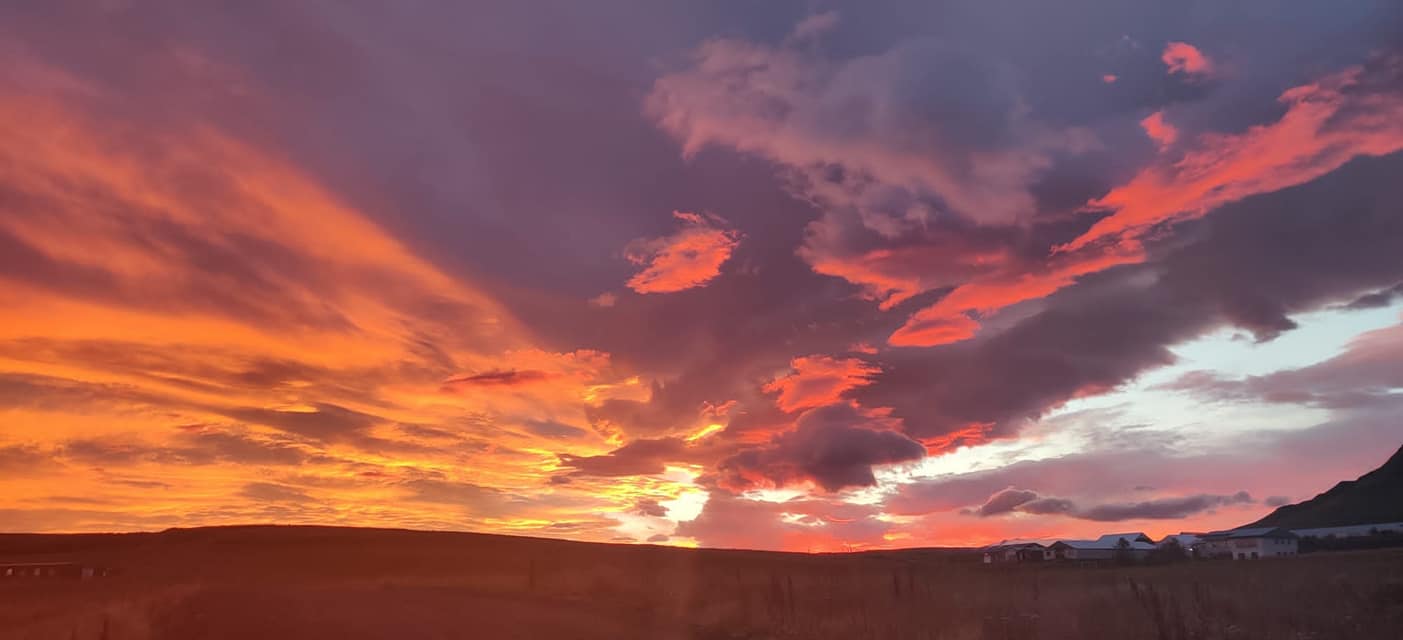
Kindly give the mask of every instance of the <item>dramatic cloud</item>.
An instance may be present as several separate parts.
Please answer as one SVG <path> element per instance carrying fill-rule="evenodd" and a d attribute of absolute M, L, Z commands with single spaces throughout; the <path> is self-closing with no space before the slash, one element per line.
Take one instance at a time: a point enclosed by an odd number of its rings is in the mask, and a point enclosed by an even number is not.
<path fill-rule="evenodd" d="M 705 285 L 719 275 L 721 266 L 729 259 L 740 239 L 738 232 L 727 228 L 724 220 L 714 215 L 675 211 L 672 215 L 683 223 L 683 229 L 673 234 L 659 238 L 639 240 L 630 244 L 626 251 L 627 258 L 632 262 L 646 267 L 628 281 L 627 286 L 639 293 L 671 293 Z"/>
<path fill-rule="evenodd" d="M 1277 121 L 1252 127 L 1241 134 L 1199 135 L 1192 147 L 1168 163 L 1153 165 L 1089 205 L 1114 212 L 1060 250 L 1075 251 L 1112 238 L 1125 242 L 1141 237 L 1157 225 L 1203 216 L 1222 205 L 1256 194 L 1272 192 L 1309 181 L 1334 170 L 1356 156 L 1383 156 L 1403 148 L 1403 56 L 1379 58 L 1364 66 L 1352 68 L 1288 90 L 1278 99 L 1287 109 Z"/>
<path fill-rule="evenodd" d="M 553 3 L 549 11 L 491 0 L 465 7 L 244 4 L 218 13 L 192 3 L 0 8 L 0 421 L 0 520 L 5 528 L 90 531 L 271 521 L 473 530 L 598 540 L 813 550 L 984 543 L 1010 537 L 1088 537 L 1110 520 L 1155 533 L 1241 525 L 1271 508 L 1230 494 L 1310 496 L 1397 448 L 1400 252 L 1397 177 L 1403 170 L 1403 77 L 1396 1 L 1362 0 L 1329 7 L 1251 0 L 1222 10 L 1147 2 L 939 6 L 908 0 L 798 4 Z M 1201 344 L 1233 336 L 1249 362 L 1223 363 Z M 1041 29 L 1008 29 L 1010 14 Z"/>
<path fill-rule="evenodd" d="M 932 40 L 906 42 L 884 52 L 837 63 L 815 58 L 794 47 L 774 47 L 731 39 L 708 40 L 693 53 L 693 67 L 659 78 L 647 100 L 647 113 L 679 141 L 687 155 L 717 144 L 761 155 L 793 168 L 805 194 L 835 206 L 857 206 L 866 224 L 878 231 L 896 232 L 934 214 L 930 201 L 938 197 L 957 213 L 972 220 L 1001 224 L 1027 218 L 1034 206 L 1028 187 L 1055 150 L 1075 150 L 1090 143 L 1083 136 L 1047 129 L 1022 114 L 1009 69 L 967 51 Z M 883 207 L 881 200 L 906 201 L 903 209 Z"/>

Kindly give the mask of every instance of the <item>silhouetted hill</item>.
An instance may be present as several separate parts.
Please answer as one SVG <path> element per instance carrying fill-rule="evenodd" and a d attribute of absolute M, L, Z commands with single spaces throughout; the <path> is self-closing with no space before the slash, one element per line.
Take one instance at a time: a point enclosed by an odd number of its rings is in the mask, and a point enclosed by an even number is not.
<path fill-rule="evenodd" d="M 1352 481 L 1342 481 L 1329 490 L 1304 502 L 1282 506 L 1260 520 L 1245 527 L 1277 526 L 1295 529 L 1352 525 L 1403 521 L 1403 446 L 1391 458 L 1380 467 Z"/>

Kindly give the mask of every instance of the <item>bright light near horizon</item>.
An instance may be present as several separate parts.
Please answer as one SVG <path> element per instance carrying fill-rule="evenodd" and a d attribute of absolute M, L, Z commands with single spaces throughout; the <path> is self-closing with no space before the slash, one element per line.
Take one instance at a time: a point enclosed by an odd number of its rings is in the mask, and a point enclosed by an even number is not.
<path fill-rule="evenodd" d="M 667 518 L 676 522 L 684 522 L 696 519 L 709 499 L 709 495 L 706 491 L 699 489 L 690 489 L 682 492 L 673 500 L 660 501 L 659 504 L 668 510 Z"/>

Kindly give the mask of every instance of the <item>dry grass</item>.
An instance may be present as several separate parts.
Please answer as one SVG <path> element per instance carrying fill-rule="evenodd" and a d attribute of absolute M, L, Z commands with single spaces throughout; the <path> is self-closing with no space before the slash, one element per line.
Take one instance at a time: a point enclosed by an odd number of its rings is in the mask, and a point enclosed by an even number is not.
<path fill-rule="evenodd" d="M 246 528 L 93 544 L 62 552 L 123 567 L 122 577 L 84 582 L 0 583 L 0 637 L 123 640 L 131 638 L 367 638 L 390 637 L 472 638 L 823 639 L 1147 639 L 1164 640 L 1272 639 L 1297 640 L 1403 638 L 1403 553 L 1397 550 L 1325 554 L 1282 560 L 1204 562 L 1154 567 L 982 566 L 959 554 L 926 552 L 823 556 L 608 546 L 483 536 L 330 530 L 250 530 Z M 56 557 L 30 546 L 24 557 Z"/>

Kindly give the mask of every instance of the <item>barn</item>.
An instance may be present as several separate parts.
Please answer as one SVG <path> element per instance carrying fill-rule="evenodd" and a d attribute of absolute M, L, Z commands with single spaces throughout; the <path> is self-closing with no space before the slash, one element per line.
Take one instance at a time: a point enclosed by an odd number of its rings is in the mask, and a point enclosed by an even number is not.
<path fill-rule="evenodd" d="M 1155 548 L 1151 538 L 1141 532 L 1106 534 L 1094 540 L 1060 540 L 1051 546 L 1054 558 L 1059 560 L 1080 561 L 1109 561 L 1115 559 L 1118 553 L 1128 553 L 1130 558 L 1143 559 Z"/>

